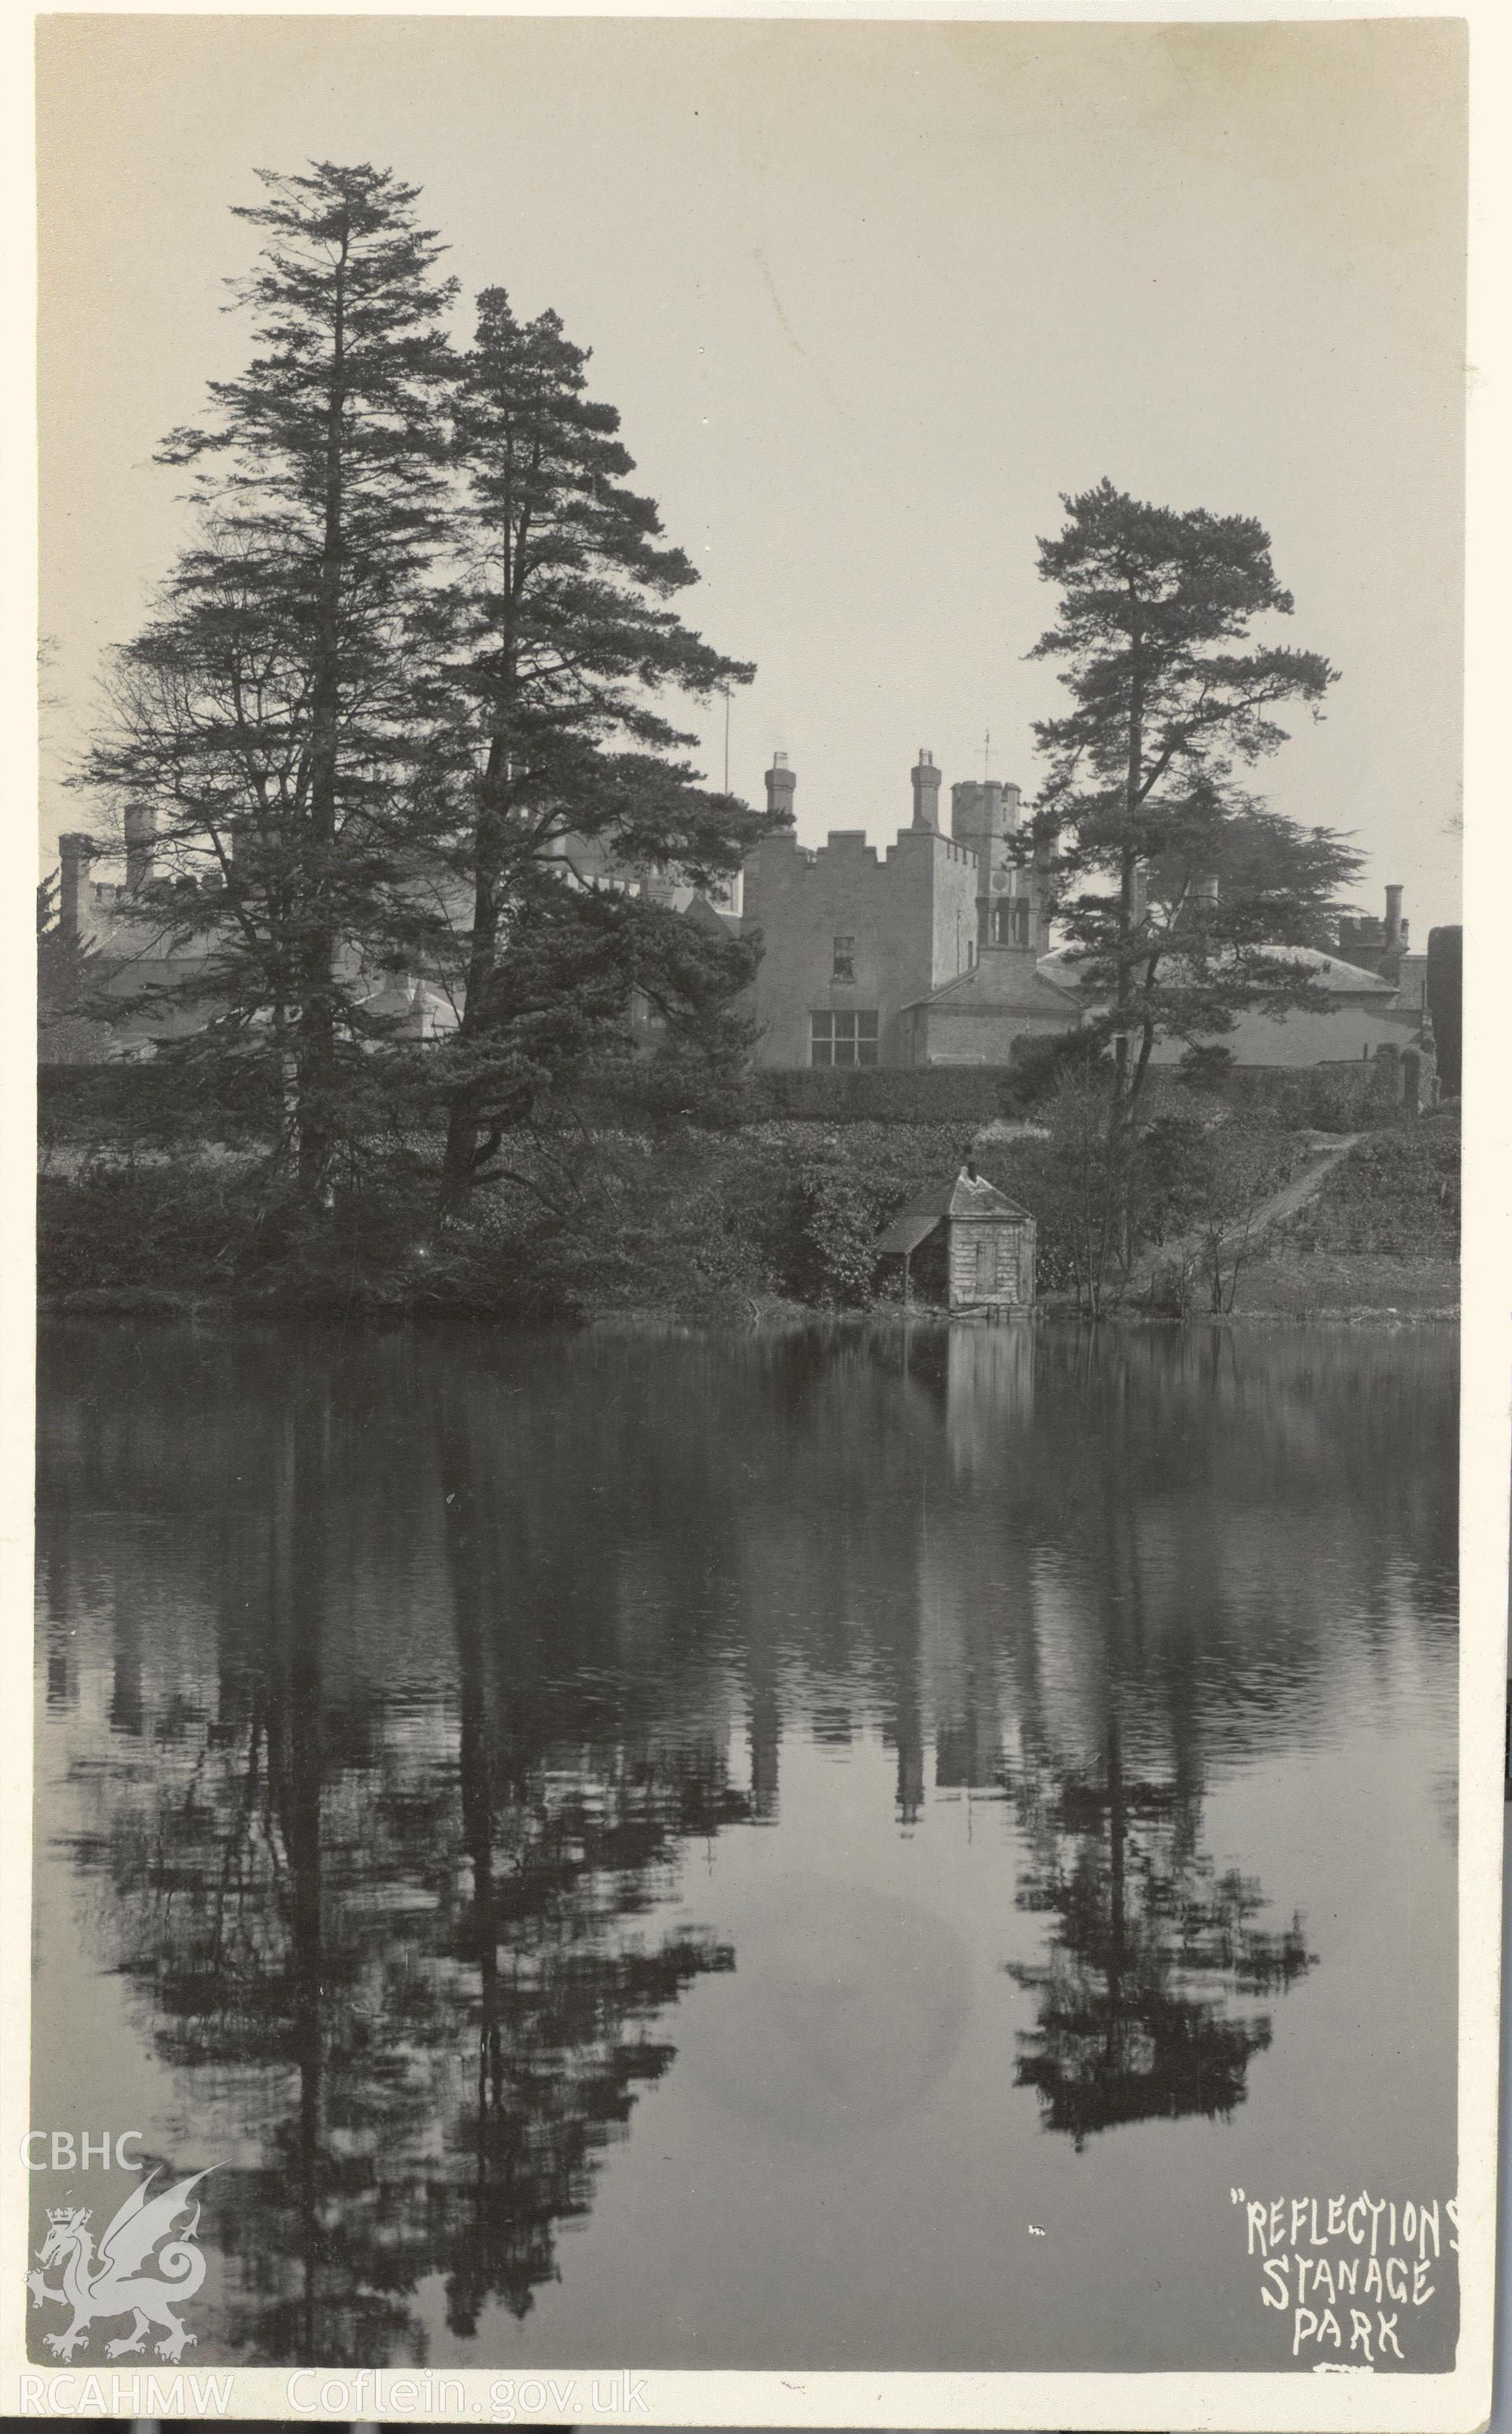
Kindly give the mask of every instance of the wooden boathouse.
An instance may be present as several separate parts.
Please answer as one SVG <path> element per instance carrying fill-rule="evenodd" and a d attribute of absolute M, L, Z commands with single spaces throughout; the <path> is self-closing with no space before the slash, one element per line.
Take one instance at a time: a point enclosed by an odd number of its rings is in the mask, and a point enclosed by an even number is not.
<path fill-rule="evenodd" d="M 968 1161 L 954 1180 L 927 1188 L 897 1214 L 877 1241 L 878 1256 L 902 1258 L 905 1301 L 916 1298 L 955 1311 L 998 1314 L 1032 1309 L 1035 1290 L 1035 1220 L 994 1186 Z"/>

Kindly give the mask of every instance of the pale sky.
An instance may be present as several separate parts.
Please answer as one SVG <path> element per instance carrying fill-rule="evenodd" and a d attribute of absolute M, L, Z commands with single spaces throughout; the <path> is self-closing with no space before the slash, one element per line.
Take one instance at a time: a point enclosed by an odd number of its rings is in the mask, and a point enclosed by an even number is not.
<path fill-rule="evenodd" d="M 1058 705 L 1053 673 L 1022 658 L 1054 609 L 1034 571 L 1036 539 L 1060 523 L 1059 495 L 1109 477 L 1146 499 L 1260 518 L 1298 611 L 1279 638 L 1325 652 L 1343 671 L 1319 727 L 1306 717 L 1255 782 L 1279 811 L 1352 831 L 1369 855 L 1361 901 L 1402 881 L 1416 939 L 1459 916 L 1465 35 L 1453 21 L 1157 26 L 512 19 L 66 17 L 42 21 L 42 630 L 55 640 L 42 811 L 43 844 L 89 815 L 56 781 L 87 724 L 101 651 L 130 635 L 186 528 L 178 475 L 150 463 L 163 432 L 200 414 L 204 383 L 244 360 L 248 330 L 219 284 L 256 252 L 229 206 L 259 199 L 254 168 L 367 159 L 418 184 L 466 295 L 502 283 L 524 315 L 553 306 L 582 346 L 670 533 L 704 571 L 684 613 L 758 677 L 734 702 L 730 782 L 754 800 L 774 747 L 797 768 L 800 835 L 863 826 L 882 844 L 909 817 L 909 766 L 926 746 L 951 780 L 992 771 L 1034 790 L 1030 722 Z M 703 766 L 722 780 L 722 717 L 706 720 Z"/>

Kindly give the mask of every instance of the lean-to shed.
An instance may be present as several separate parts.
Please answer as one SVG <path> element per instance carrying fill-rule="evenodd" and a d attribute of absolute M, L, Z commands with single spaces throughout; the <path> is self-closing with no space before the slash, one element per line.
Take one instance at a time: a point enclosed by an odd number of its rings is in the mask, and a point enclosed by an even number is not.
<path fill-rule="evenodd" d="M 1034 1301 L 1035 1220 L 984 1178 L 969 1161 L 954 1180 L 926 1189 L 894 1218 L 877 1241 L 878 1254 L 903 1259 L 906 1296 L 915 1279 L 924 1297 L 943 1301 L 951 1310 L 1028 1310 Z"/>

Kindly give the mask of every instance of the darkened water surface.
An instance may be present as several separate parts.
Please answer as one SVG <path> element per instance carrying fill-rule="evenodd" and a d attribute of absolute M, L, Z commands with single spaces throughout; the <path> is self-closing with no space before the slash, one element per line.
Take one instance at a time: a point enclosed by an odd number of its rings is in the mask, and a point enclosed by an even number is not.
<path fill-rule="evenodd" d="M 1454 1346 L 1441 1333 L 1285 1330 L 1244 1336 L 960 1329 L 735 1339 L 232 1331 L 70 1320 L 47 1330 L 41 1420 L 40 1938 L 34 2122 L 142 2131 L 149 2155 L 206 2182 L 195 2360 L 943 2368 L 1291 2366 L 1291 2318 L 1266 2308 L 1232 2195 L 1449 2199 L 1454 2174 Z M 1400 2313 L 1406 2366 L 1443 2369 L 1453 2356 L 1453 2258 L 1430 2305 Z M 45 2174 L 37 2204 L 115 2199 L 130 2185 Z"/>

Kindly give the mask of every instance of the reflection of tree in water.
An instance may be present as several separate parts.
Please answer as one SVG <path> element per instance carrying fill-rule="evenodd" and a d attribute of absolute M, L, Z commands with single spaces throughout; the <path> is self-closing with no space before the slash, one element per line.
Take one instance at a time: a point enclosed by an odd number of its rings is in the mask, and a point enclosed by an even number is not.
<path fill-rule="evenodd" d="M 1267 1999 L 1309 1966 L 1300 1928 L 1267 1937 L 1258 1885 L 1221 1875 L 1201 1847 L 1204 1786 L 1264 1745 L 1310 1747 L 1411 1652 L 1442 1672 L 1453 1653 L 1452 1360 L 1428 1343 L 1404 1346 L 1384 1384 L 1355 1346 L 1198 1352 L 1151 1336 L 1101 1346 L 1035 1338 L 1033 1427 L 1011 1346 L 956 1335 L 631 1346 L 606 1340 L 66 1334 L 49 1426 L 42 1550 L 54 1617 L 45 1680 L 78 1799 L 99 1806 L 79 1859 L 99 1875 L 101 1932 L 133 1978 L 157 2052 L 181 2067 L 198 2161 L 221 2163 L 206 2227 L 230 2251 L 220 2319 L 245 2354 L 373 2362 L 419 2347 L 424 2309 L 465 2337 L 494 2305 L 525 2313 L 646 2082 L 668 2067 L 667 2014 L 692 1980 L 730 1960 L 712 1939 L 657 1924 L 693 1836 L 778 1814 L 778 1751 L 793 1723 L 827 1747 L 875 1726 L 895 1745 L 898 1815 L 916 1820 L 939 1792 L 1000 1788 L 1005 1748 L 1027 1752 L 1015 1789 L 1030 1859 L 1021 1890 L 1047 1933 L 1016 2100 L 1079 2142 L 1113 2122 L 1232 2110 L 1268 2032 Z M 751 1801 L 733 1793 L 724 1768 L 737 1704 L 750 1739 Z M 1339 1628 L 1340 1582 L 1359 1611 Z"/>
<path fill-rule="evenodd" d="M 566 1784 L 542 1777 L 527 1718 L 496 1680 L 500 1624 L 508 1610 L 499 1535 L 488 1524 L 477 1434 L 444 1399 L 437 1429 L 447 1485 L 447 1555 L 459 1654 L 461 1818 L 471 1887 L 448 1914 L 447 1950 L 476 2041 L 476 2083 L 455 2109 L 447 2133 L 449 2171 L 431 2192 L 436 2254 L 447 2270 L 448 2323 L 459 2335 L 475 2332 L 482 2304 L 497 2292 L 518 2317 L 532 2307 L 534 2287 L 553 2276 L 555 2224 L 588 2210 L 592 2156 L 629 2117 L 638 2084 L 661 2077 L 675 2048 L 625 2031 L 671 2005 L 697 1974 L 733 1966 L 734 1953 L 706 1937 L 677 1937 L 650 1951 L 615 1945 L 620 1922 L 648 1908 L 676 1837 L 709 1833 L 749 1811 L 724 1781 L 722 1754 L 696 1744 Z"/>
<path fill-rule="evenodd" d="M 113 1877 L 110 1916 L 124 1968 L 144 1990 L 159 2054 L 189 2075 L 196 2143 L 220 2153 L 215 2233 L 228 2261 L 228 2339 L 254 2356 L 368 2363 L 424 2349 L 412 2297 L 427 2274 L 444 2274 L 451 2330 L 469 2335 L 491 2296 L 523 2317 L 538 2285 L 554 2277 L 557 2226 L 588 2211 L 596 2161 L 675 2053 L 651 2028 L 699 1974 L 733 1966 L 732 1952 L 700 1930 L 641 1941 L 633 1924 L 674 1887 L 679 1843 L 747 1813 L 712 1739 L 662 1752 L 627 1737 L 602 1748 L 552 1685 L 551 1713 L 509 1614 L 499 1535 L 479 1524 L 466 1433 L 444 1431 L 458 1710 L 453 1730 L 411 1740 L 378 1707 L 343 1706 L 324 1678 L 332 1537 L 327 1511 L 328 1439 L 301 1407 L 273 1466 L 263 1580 L 238 1579 L 245 1622 L 222 1654 L 219 1715 L 178 1713 L 151 1784 L 127 1780 L 102 1834 L 80 1856 Z"/>
<path fill-rule="evenodd" d="M 1271 2024 L 1257 1998 L 1285 1990 L 1312 1965 L 1300 1916 L 1277 1933 L 1255 1924 L 1267 1903 L 1257 1881 L 1232 1869 L 1220 1874 L 1199 1846 L 1201 1793 L 1185 1782 L 1142 1780 L 1126 1773 L 1118 1725 L 1109 1724 L 1103 1765 L 1091 1780 L 1062 1772 L 1026 1777 L 1017 1796 L 1032 1856 L 1016 1895 L 1020 1906 L 1054 1919 L 1045 1962 L 1011 1967 L 1011 1975 L 1036 1997 L 1037 2027 L 1021 2038 L 1017 2083 L 1039 2091 L 1046 2127 L 1070 2134 L 1079 2152 L 1096 2132 L 1143 2119 L 1229 2116 L 1245 2100 L 1249 2061 L 1270 2043 Z"/>

